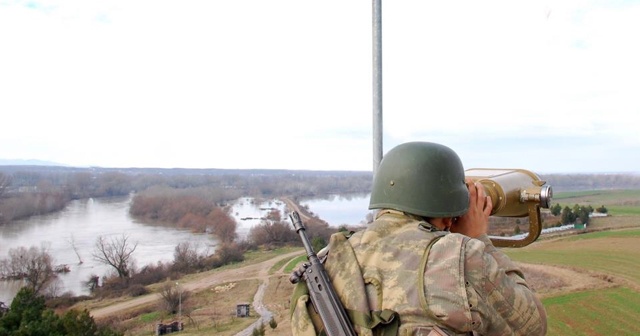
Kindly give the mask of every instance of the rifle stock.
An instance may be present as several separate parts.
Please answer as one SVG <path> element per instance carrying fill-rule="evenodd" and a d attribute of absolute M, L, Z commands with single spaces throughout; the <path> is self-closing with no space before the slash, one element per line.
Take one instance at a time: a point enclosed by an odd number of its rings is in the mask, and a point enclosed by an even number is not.
<path fill-rule="evenodd" d="M 340 336 L 345 335 L 349 336 L 356 335 L 355 331 L 341 302 L 322 263 L 317 256 L 306 234 L 306 231 L 298 213 L 294 210 L 289 216 L 296 231 L 299 235 L 305 248 L 309 263 L 306 267 L 302 276 L 305 281 L 309 291 L 310 298 L 315 310 L 320 316 L 328 336 Z"/>

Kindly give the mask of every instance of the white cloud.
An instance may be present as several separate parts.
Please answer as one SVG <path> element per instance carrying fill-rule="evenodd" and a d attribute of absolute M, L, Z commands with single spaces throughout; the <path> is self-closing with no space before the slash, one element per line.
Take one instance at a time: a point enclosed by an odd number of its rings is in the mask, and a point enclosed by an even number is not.
<path fill-rule="evenodd" d="M 372 161 L 371 130 L 372 96 L 371 3 L 330 1 L 320 4 L 289 0 L 273 1 L 83 1 L 0 1 L 0 93 L 0 109 L 6 126 L 0 134 L 0 157 L 45 159 L 74 164 L 120 166 L 346 169 L 369 169 Z M 576 158 L 548 166 L 545 159 L 535 159 L 554 148 L 566 151 L 569 145 L 590 151 L 604 151 L 622 161 L 607 160 L 612 169 L 640 170 L 640 164 L 619 153 L 640 150 L 640 141 L 630 120 L 640 108 L 637 98 L 640 51 L 634 44 L 640 6 L 634 4 L 614 6 L 593 2 L 571 1 L 541 3 L 534 1 L 447 2 L 399 1 L 383 4 L 383 87 L 385 151 L 398 142 L 415 140 L 438 141 L 451 145 L 470 158 L 513 158 L 518 163 L 525 148 L 534 164 L 550 172 L 557 166 L 571 171 Z M 294 152 L 304 158 L 295 164 L 281 157 Z"/>

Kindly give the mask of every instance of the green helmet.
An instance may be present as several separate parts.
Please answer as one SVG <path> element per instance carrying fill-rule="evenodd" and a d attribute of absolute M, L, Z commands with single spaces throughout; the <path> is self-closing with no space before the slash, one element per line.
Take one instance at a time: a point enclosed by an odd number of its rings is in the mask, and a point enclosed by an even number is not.
<path fill-rule="evenodd" d="M 434 218 L 460 216 L 467 212 L 469 205 L 469 196 L 465 181 L 465 174 L 460 158 L 453 150 L 443 145 L 427 142 L 409 142 L 397 146 L 388 152 L 382 160 L 374 178 L 373 187 L 370 199 L 369 209 L 393 209 L 420 216 Z"/>

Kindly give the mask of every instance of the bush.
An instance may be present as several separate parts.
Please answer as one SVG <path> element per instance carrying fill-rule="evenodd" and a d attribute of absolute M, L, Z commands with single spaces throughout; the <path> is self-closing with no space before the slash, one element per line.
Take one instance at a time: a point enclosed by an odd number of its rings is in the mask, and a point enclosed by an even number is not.
<path fill-rule="evenodd" d="M 198 244 L 192 243 L 190 240 L 185 242 L 182 242 L 177 245 L 174 250 L 174 260 L 170 267 L 171 271 L 178 273 L 188 273 L 205 269 L 206 267 L 205 262 L 208 253 L 208 249 L 202 250 Z"/>
<path fill-rule="evenodd" d="M 127 279 L 121 279 L 117 276 L 113 276 L 108 278 L 103 278 L 102 286 L 95 289 L 93 293 L 97 298 L 105 298 L 122 296 L 127 288 L 128 284 Z"/>
<path fill-rule="evenodd" d="M 275 329 L 277 326 L 278 325 L 276 321 L 275 322 L 275 318 L 272 317 L 269 322 L 269 327 L 270 325 L 271 329 Z"/>
<path fill-rule="evenodd" d="M 78 296 L 74 296 L 71 292 L 67 292 L 60 296 L 61 297 L 50 298 L 46 300 L 46 306 L 53 309 L 70 307 L 79 302 L 93 299 L 89 296 L 85 295 Z"/>
<path fill-rule="evenodd" d="M 132 284 L 142 285 L 144 286 L 164 281 L 168 276 L 169 278 L 171 274 L 169 265 L 159 262 L 155 265 L 148 265 L 144 267 L 138 272 L 131 277 L 129 281 Z"/>
<path fill-rule="evenodd" d="M 163 299 L 161 303 L 161 309 L 165 311 L 170 314 L 176 314 L 180 308 L 180 305 L 184 306 L 185 301 L 190 297 L 190 292 L 185 290 L 177 285 L 171 282 L 166 282 L 162 287 L 160 294 Z"/>
<path fill-rule="evenodd" d="M 263 323 L 261 322 L 257 327 L 253 329 L 252 334 L 252 336 L 261 336 L 265 335 L 265 327 Z"/>
<path fill-rule="evenodd" d="M 139 284 L 134 284 L 127 288 L 125 292 L 125 293 L 131 297 L 135 297 L 147 294 L 148 290 L 143 285 Z"/>
<path fill-rule="evenodd" d="M 281 246 L 298 240 L 298 236 L 291 226 L 284 222 L 275 222 L 263 221 L 263 222 L 251 228 L 249 234 L 249 240 L 250 240 L 257 245 L 276 246 Z"/>
<path fill-rule="evenodd" d="M 221 267 L 221 266 L 235 262 L 240 262 L 244 260 L 244 254 L 245 250 L 239 244 L 235 243 L 222 243 L 218 248 L 213 256 L 209 259 L 208 263 L 214 268 Z"/>

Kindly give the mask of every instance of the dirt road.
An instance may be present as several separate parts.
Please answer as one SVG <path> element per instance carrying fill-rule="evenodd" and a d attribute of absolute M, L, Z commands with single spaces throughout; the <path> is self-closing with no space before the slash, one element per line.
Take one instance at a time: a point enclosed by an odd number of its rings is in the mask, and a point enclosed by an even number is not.
<path fill-rule="evenodd" d="M 180 281 L 180 285 L 185 291 L 196 292 L 224 283 L 229 282 L 251 279 L 259 279 L 267 283 L 269 269 L 280 260 L 288 259 L 301 254 L 301 250 L 276 257 L 260 263 L 254 264 L 239 268 L 214 273 L 206 277 L 199 279 L 187 282 Z M 157 301 L 162 297 L 157 293 L 151 294 L 131 299 L 127 301 L 118 303 L 105 307 L 92 310 L 89 313 L 96 319 L 103 318 L 117 313 L 126 310 Z"/>
<path fill-rule="evenodd" d="M 301 211 L 297 203 L 294 202 L 294 201 L 287 197 L 282 197 L 281 199 L 286 205 L 289 210 L 298 212 L 302 221 L 304 222 L 310 219 L 312 217 L 309 217 L 306 211 Z"/>

